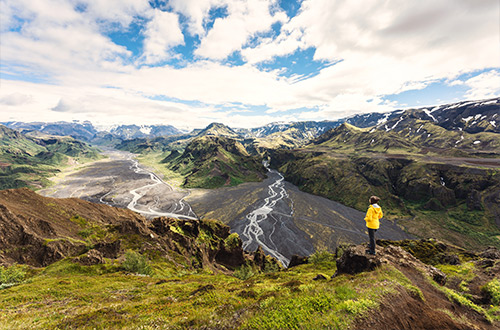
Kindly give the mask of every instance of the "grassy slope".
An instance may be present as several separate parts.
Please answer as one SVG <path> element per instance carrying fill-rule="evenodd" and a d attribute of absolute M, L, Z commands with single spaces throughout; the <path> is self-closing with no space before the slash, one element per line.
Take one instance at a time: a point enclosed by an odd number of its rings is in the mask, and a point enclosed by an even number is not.
<path fill-rule="evenodd" d="M 372 128 L 359 128 L 345 123 L 312 141 L 311 148 L 322 147 L 345 153 L 366 152 L 381 152 L 391 154 L 415 154 L 444 155 L 466 157 L 475 152 L 486 151 L 500 154 L 500 138 L 498 134 L 492 133 L 483 133 L 471 134 L 464 132 L 447 130 L 428 121 L 414 119 L 404 124 L 406 125 L 399 130 L 392 130 L 388 131 Z"/>
<path fill-rule="evenodd" d="M 472 153 L 487 150 L 494 153 L 498 152 L 498 134 L 489 133 L 471 134 L 448 131 L 431 123 L 422 121 L 409 133 L 408 129 L 398 132 L 357 128 L 351 125 L 345 124 L 325 134 L 301 150 L 276 152 L 271 159 L 287 179 L 305 191 L 326 197 L 363 211 L 367 208 L 367 198 L 371 195 L 381 196 L 386 218 L 391 219 L 413 219 L 400 222 L 413 234 L 422 237 L 434 237 L 450 242 L 461 242 L 463 246 L 475 248 L 490 245 L 500 246 L 500 230 L 495 221 L 499 214 L 498 205 L 491 201 L 500 186 L 500 171 L 491 168 L 452 166 L 444 161 L 430 161 L 426 158 L 445 155 L 468 156 Z M 467 199 L 474 190 L 480 191 L 479 208 L 469 209 Z M 448 148 L 458 140 L 462 146 L 475 149 Z M 447 186 L 442 186 L 440 180 L 444 177 Z M 472 141 L 481 141 L 482 147 L 478 142 L 475 146 Z"/>
<path fill-rule="evenodd" d="M 214 188 L 225 186 L 233 186 L 243 182 L 256 181 L 261 181 L 264 177 L 265 169 L 256 159 L 248 154 L 243 146 L 238 141 L 222 137 L 214 137 L 204 136 L 193 140 L 179 156 L 172 159 L 165 159 L 167 168 L 186 178 L 183 184 L 185 187 Z"/>
<path fill-rule="evenodd" d="M 100 158 L 98 150 L 84 143 L 69 137 L 53 137 L 49 136 L 29 138 L 15 131 L 2 127 L 0 131 L 0 170 L 0 189 L 8 189 L 22 187 L 27 187 L 40 188 L 51 184 L 46 178 L 54 175 L 63 168 L 73 163 L 83 163 Z"/>
<path fill-rule="evenodd" d="M 118 263 L 84 267 L 64 259 L 44 269 L 32 270 L 24 283 L 0 291 L 0 327 L 12 329 L 156 329 L 160 328 L 177 329 L 199 329 L 203 328 L 234 329 L 344 329 L 366 315 L 372 315 L 381 303 L 404 293 L 422 300 L 422 293 L 410 280 L 392 266 L 386 265 L 372 272 L 361 273 L 355 276 L 341 275 L 331 280 L 310 281 L 319 273 L 329 277 L 336 271 L 332 256 L 323 254 L 315 262 L 279 272 L 263 273 L 244 280 L 229 275 L 215 274 L 205 271 L 174 270 L 162 264 L 153 264 L 154 272 L 153 276 L 139 276 L 123 271 Z M 448 274 L 468 281 L 465 286 L 475 277 L 473 264 L 466 263 L 458 266 L 438 266 Z M 437 288 L 450 294 L 450 301 L 458 298 L 469 304 L 466 293 L 449 288 Z M 500 320 L 498 301 L 480 311 L 488 314 L 492 320 Z M 458 318 L 462 317 L 464 323 L 472 323 L 462 316 L 455 316 L 453 311 L 447 310 L 447 314 Z"/>

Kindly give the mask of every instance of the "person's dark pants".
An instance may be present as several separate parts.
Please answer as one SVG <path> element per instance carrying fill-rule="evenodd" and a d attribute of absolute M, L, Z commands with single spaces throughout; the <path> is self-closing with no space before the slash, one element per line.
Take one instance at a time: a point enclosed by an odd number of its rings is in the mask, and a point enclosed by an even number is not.
<path fill-rule="evenodd" d="M 375 245 L 376 247 L 375 238 L 375 233 L 377 230 L 378 229 L 374 229 L 368 228 L 369 238 L 370 242 L 369 243 L 369 252 L 373 254 L 375 254 Z"/>

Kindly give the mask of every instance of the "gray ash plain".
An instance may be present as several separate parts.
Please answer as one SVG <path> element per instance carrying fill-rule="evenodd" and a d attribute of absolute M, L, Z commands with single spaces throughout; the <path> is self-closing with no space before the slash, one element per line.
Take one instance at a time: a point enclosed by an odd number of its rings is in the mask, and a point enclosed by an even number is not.
<path fill-rule="evenodd" d="M 161 175 L 137 162 L 132 154 L 120 151 L 109 150 L 105 152 L 108 158 L 88 165 L 57 180 L 52 187 L 38 191 L 44 196 L 60 198 L 74 197 L 118 207 L 127 208 L 140 213 L 149 218 L 164 216 L 192 219 L 200 217 L 219 220 L 229 225 L 232 231 L 238 233 L 242 239 L 244 248 L 249 251 L 254 251 L 260 245 L 266 253 L 279 259 L 286 266 L 292 255 L 309 255 L 318 249 L 334 250 L 341 243 L 362 243 L 367 241 L 364 213 L 325 198 L 302 192 L 294 185 L 285 181 L 280 173 L 270 170 L 266 179 L 261 182 L 244 183 L 237 186 L 214 189 L 181 189 L 172 187 L 163 181 Z M 382 220 L 380 229 L 377 233 L 377 238 L 399 240 L 413 237 L 393 222 Z"/>

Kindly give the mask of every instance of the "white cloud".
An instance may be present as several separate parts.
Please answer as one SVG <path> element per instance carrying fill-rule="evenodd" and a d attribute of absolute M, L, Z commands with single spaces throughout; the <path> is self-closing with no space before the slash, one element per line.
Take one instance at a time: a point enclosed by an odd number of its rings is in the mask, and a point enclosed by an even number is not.
<path fill-rule="evenodd" d="M 170 0 L 168 4 L 174 11 L 183 14 L 188 20 L 188 30 L 191 35 L 205 35 L 204 23 L 207 19 L 211 8 L 215 8 L 224 6 L 227 1 L 223 0 Z"/>
<path fill-rule="evenodd" d="M 227 111 L 221 111 L 209 105 L 189 105 L 179 102 L 154 100 L 137 93 L 114 88 L 106 89 L 92 87 L 62 86 L 16 81 L 10 81 L 0 80 L 1 87 L 0 92 L 0 100 L 5 100 L 22 91 L 31 90 L 30 102 L 24 104 L 20 107 L 15 103 L 2 102 L 0 109 L 0 121 L 42 121 L 51 122 L 58 121 L 89 120 L 100 126 L 110 126 L 114 124 L 171 124 L 178 128 L 189 129 L 204 127 L 213 122 L 222 122 L 233 127 L 251 127 L 273 121 L 273 117 L 265 115 L 245 116 Z"/>
<path fill-rule="evenodd" d="M 33 99 L 31 95 L 23 94 L 24 93 L 14 92 L 16 93 L 9 94 L 4 96 L 0 98 L 0 104 L 2 104 L 10 106 L 18 106 L 30 103 Z"/>
<path fill-rule="evenodd" d="M 105 21 L 109 23 L 117 23 L 124 27 L 128 27 L 137 16 L 151 16 L 152 9 L 148 1 L 142 0 L 104 0 L 106 1 L 98 0 L 73 0 L 74 3 L 84 9 L 85 13 L 98 21 Z"/>
<path fill-rule="evenodd" d="M 184 37 L 179 25 L 179 18 L 176 14 L 155 9 L 153 18 L 148 23 L 146 27 L 144 45 L 144 52 L 143 56 L 146 63 L 150 64 L 160 62 L 173 56 L 170 51 L 171 48 L 184 43 Z"/>
<path fill-rule="evenodd" d="M 72 75 L 78 75 L 87 70 L 102 70 L 123 68 L 122 63 L 122 56 L 130 55 L 126 48 L 115 44 L 107 37 L 100 33 L 98 24 L 75 10 L 70 3 L 60 0 L 40 0 L 34 1 L 20 0 L 15 2 L 9 1 L 9 6 L 18 13 L 19 20 L 16 24 L 22 25 L 20 30 L 2 32 L 2 64 L 9 64 L 9 67 L 22 71 L 29 76 L 48 76 L 50 80 L 57 80 L 61 74 Z"/>
<path fill-rule="evenodd" d="M 468 99 L 473 100 L 491 98 L 500 96 L 500 71 L 492 70 L 478 75 L 463 82 L 464 85 L 470 88 L 465 95 Z"/>
<path fill-rule="evenodd" d="M 439 79 L 453 78 L 464 72 L 469 72 L 489 67 L 496 67 L 500 58 L 498 22 L 498 0 L 488 0 L 476 2 L 468 0 L 445 0 L 437 2 L 430 0 L 415 2 L 400 0 L 377 2 L 355 1 L 305 0 L 298 14 L 282 27 L 282 35 L 251 48 L 243 49 L 242 53 L 249 62 L 271 61 L 273 57 L 291 54 L 300 48 L 315 47 L 315 60 L 343 61 L 333 66 L 322 70 L 318 76 L 300 83 L 305 94 L 320 94 L 325 101 L 342 94 L 359 93 L 375 96 L 398 93 L 415 88 L 421 89 L 430 83 Z"/>
<path fill-rule="evenodd" d="M 259 33 L 269 31 L 274 23 L 286 20 L 286 14 L 279 11 L 271 13 L 275 4 L 275 0 L 256 0 L 252 1 L 226 1 L 228 16 L 216 19 L 212 27 L 201 41 L 199 48 L 194 53 L 201 57 L 219 60 L 223 59 L 242 48 L 249 40 L 252 37 Z"/>

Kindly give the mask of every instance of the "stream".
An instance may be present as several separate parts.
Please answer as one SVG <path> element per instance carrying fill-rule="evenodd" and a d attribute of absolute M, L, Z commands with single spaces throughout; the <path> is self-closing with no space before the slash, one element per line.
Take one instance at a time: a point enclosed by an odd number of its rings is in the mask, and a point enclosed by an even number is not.
<path fill-rule="evenodd" d="M 246 215 L 244 221 L 239 222 L 234 229 L 239 235 L 243 243 L 243 249 L 249 251 L 256 250 L 260 245 L 264 252 L 276 258 L 285 266 L 289 265 L 291 253 L 287 249 L 287 244 L 292 243 L 292 246 L 298 243 L 304 243 L 303 233 L 297 228 L 293 222 L 293 213 L 294 215 L 293 203 L 287 192 L 283 175 L 275 170 L 270 169 L 267 162 L 263 162 L 264 166 L 267 168 L 269 177 L 273 178 L 273 182 L 267 187 L 267 197 L 264 198 L 264 203 Z M 309 254 L 314 250 L 311 244 L 302 244 L 304 252 Z"/>
<path fill-rule="evenodd" d="M 173 188 L 161 179 L 155 174 L 139 167 L 139 162 L 131 157 L 129 159 L 132 163 L 131 170 L 135 173 L 149 175 L 150 180 L 154 182 L 129 191 L 133 197 L 129 204 L 128 202 L 127 208 L 135 212 L 141 213 L 146 216 L 155 217 L 163 216 L 183 219 L 197 220 L 196 214 L 194 213 L 189 204 L 184 201 L 185 196 L 180 199 L 175 204 L 173 212 L 162 212 L 154 210 L 153 207 L 158 207 L 159 203 L 159 197 L 155 196 L 153 206 L 147 205 L 142 205 L 143 207 L 139 209 L 138 201 L 148 193 L 153 187 L 160 185 L 165 185 L 168 190 L 173 191 Z M 179 213 L 184 211 L 188 214 Z"/>

